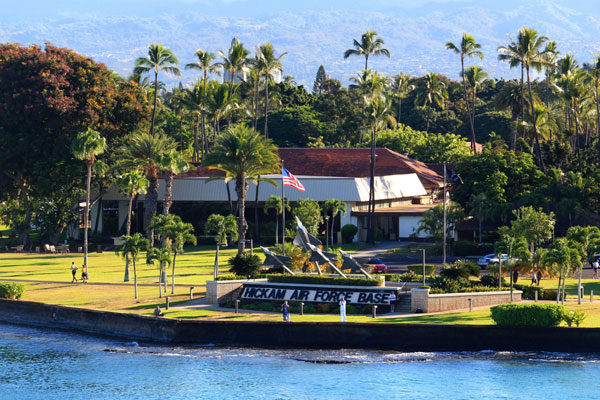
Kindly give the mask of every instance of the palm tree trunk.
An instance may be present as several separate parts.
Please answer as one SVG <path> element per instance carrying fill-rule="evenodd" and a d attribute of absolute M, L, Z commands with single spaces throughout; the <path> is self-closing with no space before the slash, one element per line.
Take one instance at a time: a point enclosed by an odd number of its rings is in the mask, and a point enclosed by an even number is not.
<path fill-rule="evenodd" d="M 596 80 L 595 89 L 595 93 L 597 117 L 597 121 L 596 132 L 597 136 L 599 139 L 599 145 L 600 143 L 600 107 L 599 88 L 599 84 L 598 80 Z"/>
<path fill-rule="evenodd" d="M 374 184 L 375 165 L 376 155 L 376 131 L 374 127 L 373 129 L 371 141 L 371 152 L 370 175 L 370 182 L 369 203 L 368 236 L 368 240 L 370 244 L 374 244 L 375 242 L 374 212 L 375 203 Z"/>
<path fill-rule="evenodd" d="M 232 99 L 233 91 L 234 87 L 234 83 L 235 69 L 232 69 L 231 85 L 230 88 L 228 97 L 228 101 L 231 101 Z M 227 126 L 230 127 L 232 119 L 232 113 L 230 113 L 228 117 Z"/>
<path fill-rule="evenodd" d="M 556 303 L 558 304 L 560 299 L 561 287 L 562 272 L 561 274 L 560 272 L 559 276 L 557 292 Z"/>
<path fill-rule="evenodd" d="M 582 163 L 580 147 L 579 126 L 579 119 L 577 115 L 574 116 L 575 124 L 575 139 L 577 155 L 580 173 L 582 174 L 583 172 L 582 167 Z M 575 110 L 577 110 L 577 102 L 575 102 Z"/>
<path fill-rule="evenodd" d="M 512 115 L 513 117 L 513 123 L 511 135 L 511 149 L 512 151 L 516 151 L 516 142 L 518 130 L 518 125 L 519 115 L 520 114 L 513 111 Z"/>
<path fill-rule="evenodd" d="M 159 72 L 155 71 L 154 90 L 154 105 L 152 114 L 151 127 L 151 134 L 154 135 L 155 129 L 155 120 L 157 108 L 157 104 L 158 84 L 158 73 Z"/>
<path fill-rule="evenodd" d="M 545 167 L 542 155 L 541 150 L 539 139 L 539 135 L 537 129 L 535 118 L 533 98 L 532 94 L 530 78 L 529 67 L 526 67 L 527 75 L 527 83 L 530 103 L 530 107 L 533 127 L 535 139 L 535 147 L 536 153 L 538 157 L 538 163 L 541 170 L 545 173 Z"/>
<path fill-rule="evenodd" d="M 144 219 L 144 227 L 146 230 L 147 238 L 149 239 L 151 248 L 154 244 L 153 231 L 149 229 L 149 227 L 151 220 L 156 214 L 157 207 L 158 189 L 158 177 L 151 173 L 148 177 L 149 183 L 148 190 L 146 195 Z"/>
<path fill-rule="evenodd" d="M 231 193 L 229 186 L 229 182 L 225 182 L 226 187 L 227 195 L 229 206 L 230 213 L 233 213 L 233 206 L 232 202 Z"/>
<path fill-rule="evenodd" d="M 135 192 L 132 190 L 130 193 L 128 208 L 127 222 L 126 229 L 126 236 L 130 236 L 131 226 L 131 220 L 133 200 Z M 128 282 L 130 279 L 129 263 L 130 263 L 129 253 L 127 253 L 126 258 L 126 265 L 125 269 L 124 282 Z"/>
<path fill-rule="evenodd" d="M 258 75 L 256 80 L 255 81 L 254 85 L 253 98 L 253 130 L 257 130 L 258 113 L 259 105 L 259 91 L 260 75 Z"/>
<path fill-rule="evenodd" d="M 471 147 L 474 155 L 476 153 L 476 143 L 474 127 L 473 121 L 471 115 L 471 109 L 467 94 L 466 80 L 464 74 L 464 55 L 461 55 L 461 63 L 462 79 L 464 94 L 464 99 L 467 106 L 468 118 L 470 127 L 471 135 Z"/>
<path fill-rule="evenodd" d="M 562 293 L 561 304 L 564 305 L 565 299 L 565 288 L 566 274 L 563 278 L 562 285 Z"/>
<path fill-rule="evenodd" d="M 582 267 L 579 268 L 578 281 L 578 304 L 581 304 L 581 293 L 582 275 Z"/>
<path fill-rule="evenodd" d="M 88 261 L 88 235 L 89 213 L 90 194 L 91 186 L 91 176 L 92 162 L 87 162 L 87 184 L 86 203 L 84 219 L 84 265 L 88 266 L 89 270 Z"/>
<path fill-rule="evenodd" d="M 199 158 L 198 139 L 198 124 L 199 126 L 198 114 L 196 114 L 196 120 L 194 124 L 194 136 L 193 153 L 192 157 L 193 161 L 197 162 Z"/>
<path fill-rule="evenodd" d="M 164 201 L 163 214 L 167 216 L 169 215 L 169 211 L 172 204 L 172 185 L 174 177 L 174 175 L 172 171 L 168 171 L 165 186 L 165 196 Z"/>
<path fill-rule="evenodd" d="M 247 178 L 245 174 L 238 174 L 236 177 L 236 191 L 238 198 L 237 206 L 238 208 L 238 234 L 239 238 L 238 245 L 238 254 L 244 253 L 245 247 L 245 242 L 247 227 L 247 223 L 245 217 L 245 203 L 248 186 Z"/>
<path fill-rule="evenodd" d="M 267 140 L 268 137 L 268 112 L 269 90 L 269 76 L 268 72 L 265 72 L 265 95 L 264 122 L 264 135 Z"/>
<path fill-rule="evenodd" d="M 525 129 L 524 118 L 525 114 L 524 99 L 524 66 L 521 62 L 521 111 L 522 131 L 522 136 L 525 137 Z"/>
<path fill-rule="evenodd" d="M 172 271 L 171 294 L 174 294 L 175 284 L 175 264 L 177 252 L 175 249 L 173 256 Z"/>
<path fill-rule="evenodd" d="M 401 115 L 402 101 L 402 97 L 399 97 L 398 100 L 398 104 L 397 119 L 397 123 L 400 124 L 401 120 Z"/>
<path fill-rule="evenodd" d="M 201 115 L 201 132 L 203 140 L 203 145 L 207 147 L 203 148 L 203 153 L 208 150 L 208 148 L 206 138 L 207 138 L 206 131 L 205 111 L 206 101 L 206 91 L 207 75 L 207 71 L 205 68 L 204 71 L 203 94 L 202 104 Z"/>
<path fill-rule="evenodd" d="M 255 242 L 259 243 L 260 242 L 259 233 L 259 216 L 258 209 L 259 193 L 260 181 L 260 177 L 259 175 L 256 185 L 255 201 L 254 208 L 255 231 Z"/>
<path fill-rule="evenodd" d="M 137 275 L 135 257 L 133 260 L 134 279 L 134 298 L 136 299 L 138 298 L 137 281 Z"/>
<path fill-rule="evenodd" d="M 162 278 L 163 274 L 162 267 L 159 271 L 158 287 L 159 289 L 159 298 L 162 298 Z"/>

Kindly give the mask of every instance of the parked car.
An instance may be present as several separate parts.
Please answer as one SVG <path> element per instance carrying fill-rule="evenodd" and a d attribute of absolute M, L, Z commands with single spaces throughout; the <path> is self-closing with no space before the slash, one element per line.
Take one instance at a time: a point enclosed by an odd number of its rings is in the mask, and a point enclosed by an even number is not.
<path fill-rule="evenodd" d="M 384 273 L 384 274 L 388 272 L 388 269 L 385 263 L 379 258 L 371 258 L 364 264 L 368 267 L 372 267 L 372 273 Z"/>
<path fill-rule="evenodd" d="M 488 265 L 497 264 L 499 263 L 499 259 L 497 255 L 495 254 L 489 254 L 477 260 L 477 264 L 481 267 L 487 267 Z M 503 263 L 508 260 L 508 255 L 506 254 L 502 254 L 502 261 Z"/>

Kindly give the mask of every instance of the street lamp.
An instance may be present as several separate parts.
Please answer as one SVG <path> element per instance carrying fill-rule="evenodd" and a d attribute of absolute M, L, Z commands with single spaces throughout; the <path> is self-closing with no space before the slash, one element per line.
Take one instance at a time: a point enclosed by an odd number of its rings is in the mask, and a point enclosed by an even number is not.
<path fill-rule="evenodd" d="M 326 248 L 328 252 L 329 250 L 329 235 L 328 226 L 329 228 L 328 222 L 330 217 L 327 215 L 326 217 L 325 215 L 326 229 Z"/>
<path fill-rule="evenodd" d="M 421 252 L 422 256 L 422 266 L 423 282 L 423 286 L 427 285 L 426 284 L 425 278 L 426 272 L 426 266 L 425 268 L 426 263 L 425 248 L 419 248 L 421 249 L 415 249 L 410 251 L 413 252 Z"/>
<path fill-rule="evenodd" d="M 251 253 L 252 256 L 253 254 L 253 239 L 246 239 L 242 242 L 247 243 L 251 244 L 250 245 Z"/>
<path fill-rule="evenodd" d="M 213 276 L 215 281 L 217 280 L 219 264 L 219 254 L 220 246 L 224 246 L 227 247 L 228 245 L 227 243 L 223 243 L 217 242 L 216 247 L 216 251 L 214 267 L 214 271 Z"/>

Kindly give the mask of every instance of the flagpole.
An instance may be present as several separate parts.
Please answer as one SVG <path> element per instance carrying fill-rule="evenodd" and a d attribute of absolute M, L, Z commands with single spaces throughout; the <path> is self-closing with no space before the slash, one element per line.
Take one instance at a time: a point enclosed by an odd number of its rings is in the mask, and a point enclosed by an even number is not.
<path fill-rule="evenodd" d="M 282 158 L 282 171 L 281 169 L 282 177 L 282 186 L 281 184 L 282 192 L 282 255 L 285 256 L 285 196 L 283 180 L 284 161 Z"/>

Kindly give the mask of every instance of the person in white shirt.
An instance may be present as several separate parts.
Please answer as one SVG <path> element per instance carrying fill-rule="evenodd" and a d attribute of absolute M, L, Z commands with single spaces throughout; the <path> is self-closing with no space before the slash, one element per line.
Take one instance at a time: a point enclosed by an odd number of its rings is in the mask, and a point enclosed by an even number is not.
<path fill-rule="evenodd" d="M 390 303 L 390 310 L 393 314 L 395 311 L 395 307 L 397 299 L 396 293 L 394 292 L 392 292 L 389 297 Z"/>
<path fill-rule="evenodd" d="M 593 271 L 594 271 L 593 278 L 596 279 L 598 278 L 598 269 L 600 268 L 600 264 L 597 259 L 592 263 Z"/>
<path fill-rule="evenodd" d="M 345 296 L 341 296 L 339 303 L 340 307 L 340 316 L 341 322 L 346 322 L 346 301 L 344 297 Z"/>

